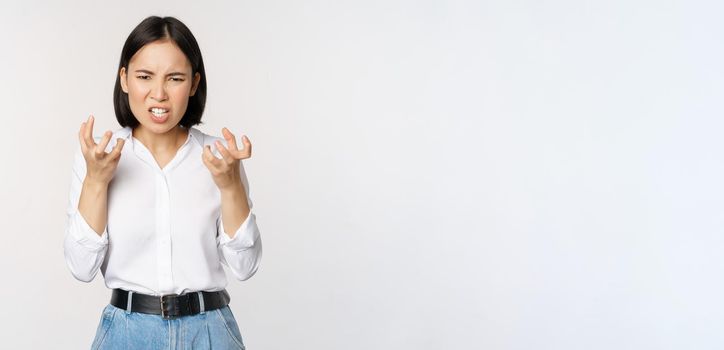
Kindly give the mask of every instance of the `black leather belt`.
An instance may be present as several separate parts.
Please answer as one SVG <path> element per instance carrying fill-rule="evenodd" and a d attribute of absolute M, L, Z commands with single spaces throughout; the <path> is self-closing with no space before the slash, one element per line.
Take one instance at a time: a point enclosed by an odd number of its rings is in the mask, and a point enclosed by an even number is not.
<path fill-rule="evenodd" d="M 133 292 L 131 296 L 131 312 L 140 312 L 140 313 L 161 315 L 165 319 L 172 319 L 176 317 L 199 314 L 201 311 L 201 303 L 198 292 L 193 292 L 180 295 L 175 294 L 160 296 L 154 296 Z M 221 308 L 229 304 L 230 298 L 228 293 L 225 289 L 221 291 L 211 292 L 202 292 L 203 298 L 203 307 L 205 311 Z M 128 298 L 129 292 L 121 289 L 113 289 L 110 303 L 115 306 L 124 310 L 128 308 Z"/>

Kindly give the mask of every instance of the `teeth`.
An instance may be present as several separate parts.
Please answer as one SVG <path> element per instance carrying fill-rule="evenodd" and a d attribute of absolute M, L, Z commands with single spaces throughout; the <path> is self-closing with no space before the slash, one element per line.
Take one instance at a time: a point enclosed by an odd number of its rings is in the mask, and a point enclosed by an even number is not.
<path fill-rule="evenodd" d="M 163 114 L 167 112 L 168 112 L 168 110 L 159 108 L 152 108 L 151 111 L 152 113 L 157 114 Z"/>

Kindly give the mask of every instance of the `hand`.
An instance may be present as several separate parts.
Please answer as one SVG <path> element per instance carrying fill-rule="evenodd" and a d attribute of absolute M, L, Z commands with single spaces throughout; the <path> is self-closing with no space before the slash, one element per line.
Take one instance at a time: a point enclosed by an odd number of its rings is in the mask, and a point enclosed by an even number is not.
<path fill-rule="evenodd" d="M 97 183 L 107 185 L 111 180 L 117 167 L 125 140 L 119 138 L 115 146 L 110 153 L 106 153 L 105 150 L 112 136 L 112 131 L 106 131 L 100 143 L 96 144 L 93 138 L 93 133 L 94 117 L 91 115 L 87 121 L 82 123 L 78 135 L 82 152 L 86 162 L 86 179 L 90 180 Z"/>
<path fill-rule="evenodd" d="M 242 186 L 241 182 L 240 167 L 239 162 L 243 159 L 250 158 L 251 154 L 252 146 L 249 140 L 246 136 L 242 136 L 242 141 L 244 146 L 243 150 L 239 150 L 236 143 L 235 137 L 227 128 L 223 128 L 222 133 L 230 149 L 227 149 L 220 141 L 216 141 L 215 146 L 223 158 L 220 159 L 213 155 L 210 145 L 205 146 L 202 157 L 204 163 L 211 173 L 215 183 L 220 190 L 232 189 L 236 185 Z"/>

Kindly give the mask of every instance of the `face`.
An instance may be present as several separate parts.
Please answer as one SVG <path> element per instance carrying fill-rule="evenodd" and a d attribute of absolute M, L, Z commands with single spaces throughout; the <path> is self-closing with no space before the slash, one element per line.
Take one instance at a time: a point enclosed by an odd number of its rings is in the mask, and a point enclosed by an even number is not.
<path fill-rule="evenodd" d="M 119 73 L 123 91 L 127 93 L 130 107 L 133 114 L 140 123 L 140 127 L 157 134 L 162 134 L 176 127 L 185 113 L 188 105 L 189 97 L 194 95 L 200 79 L 199 72 L 192 76 L 191 64 L 186 56 L 174 42 L 169 40 L 161 40 L 147 44 L 134 54 L 127 67 L 122 67 Z"/>

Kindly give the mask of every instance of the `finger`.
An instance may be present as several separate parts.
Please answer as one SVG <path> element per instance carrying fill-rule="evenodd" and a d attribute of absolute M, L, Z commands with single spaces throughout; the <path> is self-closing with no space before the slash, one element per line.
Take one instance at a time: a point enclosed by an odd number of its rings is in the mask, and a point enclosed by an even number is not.
<path fill-rule="evenodd" d="M 120 156 L 123 147 L 126 139 L 118 138 L 116 142 L 116 144 L 110 153 L 111 159 L 115 159 Z"/>
<path fill-rule="evenodd" d="M 204 163 L 207 167 L 214 175 L 218 173 L 218 169 L 217 162 L 219 162 L 218 158 L 216 158 L 213 154 L 209 145 L 205 145 L 204 148 L 203 152 L 202 159 Z"/>
<path fill-rule="evenodd" d="M 217 140 L 215 143 L 217 149 L 222 156 L 224 160 L 227 164 L 233 164 L 233 162 L 237 160 L 236 159 L 230 152 L 221 142 Z"/>
<path fill-rule="evenodd" d="M 95 146 L 95 142 L 93 138 L 93 133 L 94 117 L 91 115 L 88 120 L 86 124 L 84 138 L 85 136 L 86 143 L 89 148 Z"/>
<path fill-rule="evenodd" d="M 103 136 L 103 137 L 101 141 L 97 146 L 96 144 L 96 153 L 99 157 L 105 154 L 105 149 L 107 146 L 112 136 L 112 132 L 110 131 L 106 131 Z"/>
<path fill-rule="evenodd" d="M 84 154 L 87 152 L 88 146 L 86 143 L 84 136 L 85 134 L 85 130 L 86 122 L 83 122 L 80 129 L 78 133 L 79 142 L 81 147 L 81 149 Z"/>
<path fill-rule="evenodd" d="M 222 133 L 229 146 L 230 151 L 234 151 L 238 150 L 237 144 L 235 138 L 235 136 L 228 130 L 229 129 L 224 127 L 222 130 Z"/>
<path fill-rule="evenodd" d="M 245 154 L 245 158 L 249 158 L 251 156 L 252 150 L 252 145 L 250 141 L 246 135 L 243 135 L 242 138 L 242 142 L 244 146 L 244 150 L 243 150 Z"/>
<path fill-rule="evenodd" d="M 213 164 L 211 164 L 211 162 L 206 154 L 206 150 L 205 149 L 202 153 L 202 161 L 209 171 L 213 174 L 215 170 L 215 168 Z"/>
<path fill-rule="evenodd" d="M 246 136 L 242 136 L 242 141 L 244 145 L 244 146 L 243 150 L 237 151 L 235 155 L 235 158 L 240 159 L 246 159 L 250 157 L 251 155 L 252 147 L 250 142 Z"/>
<path fill-rule="evenodd" d="M 203 157 L 210 162 L 215 165 L 217 165 L 219 160 L 213 153 L 213 152 L 210 145 L 206 145 L 205 147 L 204 145 Z"/>

